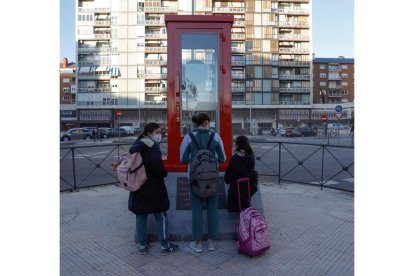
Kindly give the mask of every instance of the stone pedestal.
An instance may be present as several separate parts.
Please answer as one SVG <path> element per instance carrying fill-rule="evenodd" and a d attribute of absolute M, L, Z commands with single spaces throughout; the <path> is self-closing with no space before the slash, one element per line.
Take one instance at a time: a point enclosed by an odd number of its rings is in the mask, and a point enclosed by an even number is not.
<path fill-rule="evenodd" d="M 178 184 L 179 182 L 183 182 L 183 178 L 187 178 L 187 173 L 178 173 L 170 172 L 165 180 L 170 202 L 170 209 L 167 211 L 169 235 L 171 241 L 187 241 L 192 240 L 192 218 L 189 200 L 189 195 L 186 196 L 182 193 L 188 193 L 183 188 L 177 189 L 177 186 L 182 185 L 184 183 Z M 229 213 L 225 207 L 225 202 L 223 202 L 227 197 L 228 185 L 223 183 L 224 189 L 221 187 L 225 194 L 220 195 L 220 187 L 219 190 L 219 207 L 218 211 L 219 231 L 219 239 L 236 239 L 236 230 L 239 218 L 239 213 Z M 256 208 L 260 213 L 264 215 L 260 191 L 260 187 L 259 189 L 252 198 L 252 206 Z M 156 240 L 155 222 L 153 215 L 148 215 L 148 232 L 150 236 L 149 239 L 153 241 Z M 207 211 L 203 210 L 203 230 L 206 240 L 207 236 Z M 177 202 L 177 200 L 184 200 L 184 202 Z M 219 175 L 223 176 L 224 172 Z"/>

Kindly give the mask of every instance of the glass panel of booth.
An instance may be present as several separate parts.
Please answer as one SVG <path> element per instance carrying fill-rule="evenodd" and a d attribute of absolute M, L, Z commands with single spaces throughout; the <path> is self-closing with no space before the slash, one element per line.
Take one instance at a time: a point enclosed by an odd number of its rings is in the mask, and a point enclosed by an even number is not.
<path fill-rule="evenodd" d="M 218 83 L 219 85 L 218 73 L 219 41 L 217 32 L 186 32 L 181 34 L 180 40 L 181 54 L 181 78 L 180 82 L 181 108 L 180 112 L 181 120 L 181 135 L 183 136 L 193 129 L 192 116 L 202 112 L 207 113 L 211 119 L 211 128 L 218 133 L 219 129 L 219 106 Z"/>

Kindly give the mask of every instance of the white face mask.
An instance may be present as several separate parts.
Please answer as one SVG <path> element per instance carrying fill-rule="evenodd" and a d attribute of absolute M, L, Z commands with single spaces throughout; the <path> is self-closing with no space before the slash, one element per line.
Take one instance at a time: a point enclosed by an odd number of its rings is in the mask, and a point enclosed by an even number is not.
<path fill-rule="evenodd" d="M 152 138 L 154 141 L 159 143 L 159 141 L 160 143 L 162 139 L 162 135 L 160 134 L 156 134 L 152 136 Z"/>

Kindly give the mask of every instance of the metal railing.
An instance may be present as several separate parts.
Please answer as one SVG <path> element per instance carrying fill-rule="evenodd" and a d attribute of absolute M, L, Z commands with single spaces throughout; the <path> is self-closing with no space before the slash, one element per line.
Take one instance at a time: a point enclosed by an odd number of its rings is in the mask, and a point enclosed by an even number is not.
<path fill-rule="evenodd" d="M 296 183 L 317 186 L 321 188 L 328 188 L 354 192 L 354 145 L 344 145 L 324 144 L 322 139 L 320 144 L 278 141 L 262 141 L 258 140 L 250 142 L 256 156 L 256 169 L 259 175 L 259 180 L 278 182 Z M 132 138 L 129 142 L 124 141 L 115 143 L 83 146 L 71 145 L 62 145 L 60 149 L 60 191 L 72 191 L 81 188 L 92 187 L 117 183 L 116 174 L 111 165 L 118 162 L 121 156 L 128 151 L 133 142 Z M 163 155 L 167 155 L 167 142 L 162 142 L 160 146 Z"/>

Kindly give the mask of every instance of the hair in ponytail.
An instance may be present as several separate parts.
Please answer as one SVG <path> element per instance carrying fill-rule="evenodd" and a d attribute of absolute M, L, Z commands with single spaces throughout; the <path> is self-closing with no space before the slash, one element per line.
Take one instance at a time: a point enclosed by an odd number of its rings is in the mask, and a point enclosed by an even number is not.
<path fill-rule="evenodd" d="M 191 121 L 195 123 L 197 127 L 201 126 L 207 121 L 211 121 L 210 117 L 205 113 L 200 113 L 198 114 L 193 116 Z"/>
<path fill-rule="evenodd" d="M 253 153 L 253 151 L 250 145 L 247 137 L 243 135 L 241 135 L 237 137 L 235 141 L 236 149 L 237 151 L 244 150 L 246 156 L 251 156 Z"/>

